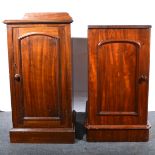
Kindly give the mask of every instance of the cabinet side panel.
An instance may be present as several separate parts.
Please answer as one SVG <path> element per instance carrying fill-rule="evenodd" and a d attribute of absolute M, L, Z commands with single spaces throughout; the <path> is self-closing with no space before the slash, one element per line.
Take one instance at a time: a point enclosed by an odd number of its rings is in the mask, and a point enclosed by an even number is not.
<path fill-rule="evenodd" d="M 61 37 L 60 43 L 60 47 L 63 52 L 62 52 L 60 57 L 61 61 L 61 76 L 60 74 L 61 80 L 61 87 L 62 93 L 61 91 L 62 97 L 62 101 L 63 105 L 62 108 L 64 113 L 63 118 L 65 119 L 61 120 L 66 122 L 64 122 L 67 126 L 71 127 L 72 125 L 72 91 L 72 73 L 71 54 L 71 45 L 70 30 L 70 26 L 71 25 L 67 24 L 65 26 L 59 29 L 59 34 Z M 65 121 L 66 119 L 68 121 Z"/>

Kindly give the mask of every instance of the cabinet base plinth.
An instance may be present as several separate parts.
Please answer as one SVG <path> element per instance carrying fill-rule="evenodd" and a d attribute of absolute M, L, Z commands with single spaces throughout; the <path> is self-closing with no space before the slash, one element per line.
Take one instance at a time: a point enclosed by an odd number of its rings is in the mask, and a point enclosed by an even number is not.
<path fill-rule="evenodd" d="M 47 128 L 14 128 L 10 130 L 10 142 L 13 143 L 74 143 L 75 139 L 75 130 L 72 128 L 53 128 L 55 129 Z"/>
<path fill-rule="evenodd" d="M 130 129 L 132 128 L 126 129 L 116 129 L 108 128 L 110 129 L 102 128 L 96 129 L 90 128 L 86 126 L 87 130 L 87 133 L 86 138 L 88 142 L 145 142 L 149 140 L 149 129 L 147 125 L 146 128 L 147 129 Z"/>

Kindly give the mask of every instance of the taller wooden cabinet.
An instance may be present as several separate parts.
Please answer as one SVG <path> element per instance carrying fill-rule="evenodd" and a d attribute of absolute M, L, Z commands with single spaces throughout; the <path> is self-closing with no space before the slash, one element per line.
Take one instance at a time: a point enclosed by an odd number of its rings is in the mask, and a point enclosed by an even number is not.
<path fill-rule="evenodd" d="M 72 22 L 72 18 L 66 13 L 27 13 L 22 20 L 7 20 L 3 22 L 7 24 L 8 40 L 9 62 L 10 77 L 11 93 L 12 111 L 13 129 L 10 130 L 10 138 L 11 142 L 50 143 L 74 143 L 74 131 L 71 100 L 72 83 L 71 72 L 71 56 L 70 33 L 70 23 Z"/>
<path fill-rule="evenodd" d="M 90 141 L 147 141 L 149 136 L 149 130 L 150 126 L 147 121 L 148 109 L 148 96 L 149 74 L 149 68 L 150 30 L 151 26 L 142 25 L 138 26 L 89 26 L 88 31 L 89 66 L 88 79 L 88 91 L 87 114 L 86 129 L 87 127 L 87 140 Z"/>

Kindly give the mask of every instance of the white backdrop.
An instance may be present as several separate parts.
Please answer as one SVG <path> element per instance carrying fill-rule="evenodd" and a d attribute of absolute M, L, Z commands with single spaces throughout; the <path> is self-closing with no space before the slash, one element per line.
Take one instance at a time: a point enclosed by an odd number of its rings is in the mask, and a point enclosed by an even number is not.
<path fill-rule="evenodd" d="M 151 46 L 151 53 L 150 76 L 149 101 L 149 110 L 155 111 L 155 105 L 154 101 L 155 97 L 155 72 L 154 68 L 155 64 L 155 42 L 155 32 L 154 28 L 155 24 L 155 7 L 153 0 L 33 0 L 35 1 L 29 0 L 5 0 L 0 2 L 0 110 L 4 110 L 7 111 L 11 110 L 9 83 L 8 62 L 7 49 L 6 26 L 2 22 L 3 20 L 8 19 L 14 19 L 22 17 L 24 13 L 29 12 L 68 12 L 72 17 L 74 21 L 71 28 L 71 33 L 72 37 L 87 37 L 87 26 L 92 24 L 107 25 L 122 25 L 120 24 L 126 25 L 143 24 L 152 25 Z"/>

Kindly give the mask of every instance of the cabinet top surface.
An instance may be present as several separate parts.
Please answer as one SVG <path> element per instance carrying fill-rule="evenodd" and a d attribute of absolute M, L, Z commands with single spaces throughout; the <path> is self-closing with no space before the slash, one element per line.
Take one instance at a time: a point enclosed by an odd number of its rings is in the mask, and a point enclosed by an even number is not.
<path fill-rule="evenodd" d="M 91 29 L 140 29 L 151 28 L 151 25 L 88 25 L 88 28 Z"/>
<path fill-rule="evenodd" d="M 71 17 L 68 13 L 64 12 L 51 12 L 47 13 L 26 13 L 22 19 L 10 20 L 5 20 L 4 23 L 7 24 L 25 24 L 46 23 L 71 23 L 73 21 Z"/>

